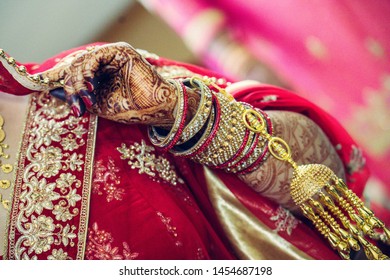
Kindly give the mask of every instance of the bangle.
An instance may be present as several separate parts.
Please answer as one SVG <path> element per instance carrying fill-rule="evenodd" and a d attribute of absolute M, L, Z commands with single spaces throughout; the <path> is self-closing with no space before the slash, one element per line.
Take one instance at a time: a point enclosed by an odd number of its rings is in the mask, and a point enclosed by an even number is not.
<path fill-rule="evenodd" d="M 212 99 L 213 105 L 211 113 L 203 128 L 201 129 L 202 133 L 199 140 L 194 143 L 190 148 L 183 148 L 179 146 L 174 146 L 171 151 L 174 155 L 183 157 L 187 158 L 191 158 L 202 152 L 209 144 L 214 138 L 218 129 L 220 121 L 220 104 L 218 99 L 213 94 Z"/>
<path fill-rule="evenodd" d="M 345 259 L 349 259 L 351 250 L 359 251 L 362 247 L 368 259 L 389 259 L 375 244 L 370 241 L 376 233 L 382 234 L 384 242 L 390 243 L 390 230 L 386 228 L 383 222 L 374 216 L 373 212 L 364 206 L 363 202 L 326 166 L 317 164 L 298 165 L 292 157 L 291 149 L 283 139 L 273 136 L 272 122 L 266 113 L 248 104 L 236 101 L 221 88 L 205 80 L 193 79 L 192 86 L 200 88 L 201 100 L 195 118 L 203 123 L 200 128 L 195 125 L 196 121 L 191 121 L 188 127 L 196 127 L 196 132 L 191 132 L 178 143 L 183 131 L 185 116 L 177 112 L 174 125 L 169 133 L 165 136 L 157 135 L 157 132 L 150 134 L 151 139 L 162 147 L 169 149 L 174 155 L 188 157 L 197 162 L 213 168 L 217 168 L 238 174 L 253 172 L 271 155 L 275 158 L 291 165 L 293 173 L 290 185 L 290 192 L 292 199 L 314 226 L 328 241 L 333 249 L 337 250 L 340 256 Z M 212 108 L 210 114 L 205 109 L 205 86 L 209 87 L 211 91 Z M 186 109 L 185 102 L 184 83 L 179 94 L 184 97 L 179 99 L 180 108 Z M 201 118 L 202 113 L 206 115 Z"/>
<path fill-rule="evenodd" d="M 190 122 L 183 130 L 179 141 L 175 141 L 167 146 L 174 155 L 189 158 L 199 163 L 213 168 L 222 169 L 228 172 L 239 173 L 246 173 L 255 170 L 268 156 L 267 140 L 263 138 L 260 134 L 247 128 L 243 116 L 246 111 L 254 110 L 252 106 L 246 103 L 236 101 L 221 88 L 212 84 L 210 89 L 207 80 L 202 80 L 197 77 L 190 79 L 183 80 L 183 84 L 189 87 L 200 89 L 201 100 L 194 118 Z M 164 141 L 168 136 L 159 134 L 156 128 L 152 128 L 152 134 L 155 140 Z M 267 119 L 264 112 L 259 111 L 264 120 L 261 121 L 267 124 L 267 130 L 272 134 L 272 127 L 269 118 Z M 207 103 L 210 97 L 212 106 L 211 110 L 208 109 Z"/>
<path fill-rule="evenodd" d="M 157 128 L 153 126 L 149 126 L 148 133 L 149 138 L 152 144 L 163 149 L 165 151 L 170 149 L 178 142 L 182 132 L 185 124 L 188 106 L 188 96 L 186 90 L 186 88 L 182 82 L 174 80 L 168 80 L 176 86 L 178 94 L 177 93 L 178 100 L 177 102 L 178 106 L 176 110 L 176 115 L 174 123 L 172 127 L 166 136 L 162 136 L 157 133 Z"/>
<path fill-rule="evenodd" d="M 233 101 L 230 101 L 225 95 L 216 93 L 216 96 L 220 103 L 221 107 L 221 116 L 218 129 L 214 138 L 205 149 L 194 157 L 194 160 L 210 167 L 216 167 L 228 161 L 235 153 L 238 150 L 241 143 L 245 136 L 246 128 L 244 125 L 240 125 L 240 116 L 243 112 L 243 108 L 234 105 Z"/>
<path fill-rule="evenodd" d="M 203 83 L 201 79 L 195 76 L 190 79 L 183 80 L 183 84 L 187 86 L 191 86 L 192 88 L 196 88 L 200 89 L 200 94 L 201 98 L 196 112 L 192 119 L 185 127 L 179 140 L 176 145 L 182 144 L 192 138 L 199 132 L 206 122 L 209 116 L 211 111 L 212 101 L 212 94 L 210 89 Z"/>
<path fill-rule="evenodd" d="M 250 151 L 247 155 L 247 158 L 244 158 L 238 162 L 235 167 L 236 168 L 235 173 L 242 174 L 249 173 L 255 170 L 267 159 L 269 155 L 268 140 L 262 136 L 258 133 L 256 133 L 257 137 L 257 142 L 253 151 L 253 155 Z M 261 117 L 263 122 L 266 123 L 266 129 L 271 136 L 273 133 L 273 127 L 270 119 L 268 115 L 263 111 L 259 109 L 254 109 L 259 113 L 260 113 L 259 117 Z"/>

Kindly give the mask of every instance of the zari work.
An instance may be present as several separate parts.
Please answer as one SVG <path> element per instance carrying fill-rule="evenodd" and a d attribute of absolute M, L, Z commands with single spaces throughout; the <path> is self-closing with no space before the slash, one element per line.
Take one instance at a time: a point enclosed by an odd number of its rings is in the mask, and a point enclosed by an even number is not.
<path fill-rule="evenodd" d="M 9 226 L 9 240 L 5 258 L 10 259 L 53 259 L 55 252 L 66 252 L 62 258 L 71 259 L 82 259 L 84 255 L 88 217 L 88 213 L 91 179 L 91 173 L 93 165 L 92 159 L 94 151 L 95 129 L 97 124 L 95 116 L 85 116 L 81 118 L 70 117 L 70 111 L 67 105 L 60 103 L 44 93 L 32 95 L 24 132 L 20 154 L 17 168 L 13 203 L 11 207 Z"/>

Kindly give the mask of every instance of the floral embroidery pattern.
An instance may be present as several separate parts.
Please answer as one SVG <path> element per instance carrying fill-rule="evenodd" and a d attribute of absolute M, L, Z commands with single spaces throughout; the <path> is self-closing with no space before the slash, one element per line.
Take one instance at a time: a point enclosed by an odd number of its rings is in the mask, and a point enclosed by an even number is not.
<path fill-rule="evenodd" d="M 83 184 L 79 177 L 89 181 L 89 167 L 91 169 L 92 147 L 90 143 L 94 137 L 95 117 L 76 118 L 71 116 L 68 107 L 52 98 L 47 94 L 37 94 L 32 97 L 29 114 L 23 138 L 15 187 L 15 194 L 14 203 L 11 213 L 8 252 L 7 258 L 14 259 L 83 259 L 82 250 L 85 238 L 78 239 L 85 233 L 87 200 L 82 197 L 88 194 L 88 184 Z M 77 247 L 77 253 L 71 256 L 67 253 L 65 247 Z"/>
<path fill-rule="evenodd" d="M 136 142 L 128 147 L 124 143 L 116 149 L 121 153 L 121 159 L 125 160 L 128 159 L 128 163 L 132 169 L 138 169 L 139 175 L 144 173 L 154 178 L 158 178 L 175 186 L 178 183 L 182 184 L 185 181 L 178 177 L 174 168 L 167 159 L 161 156 L 157 156 L 154 154 L 155 148 L 147 145 L 143 139 L 140 144 Z"/>
<path fill-rule="evenodd" d="M 116 187 L 120 184 L 120 176 L 116 174 L 120 171 L 116 166 L 113 159 L 109 158 L 106 167 L 104 164 L 103 160 L 99 160 L 95 162 L 94 169 L 94 175 L 92 187 L 92 192 L 99 195 L 103 195 L 104 191 L 106 194 L 106 199 L 108 203 L 114 200 L 122 200 L 125 193 L 125 189 Z"/>
<path fill-rule="evenodd" d="M 93 260 L 91 259 L 108 260 L 131 260 L 136 259 L 139 255 L 139 253 L 131 251 L 129 245 L 125 242 L 123 242 L 122 254 L 120 254 L 120 247 L 113 247 L 112 242 L 113 244 L 114 240 L 111 233 L 105 231 L 98 228 L 98 223 L 94 222 L 91 229 L 88 229 L 88 239 L 86 249 L 86 259 Z"/>
<path fill-rule="evenodd" d="M 64 252 L 63 249 L 58 249 L 60 250 L 54 249 L 53 248 L 52 253 L 49 257 L 48 255 L 48 260 L 66 260 L 70 259 L 67 252 Z"/>
<path fill-rule="evenodd" d="M 276 232 L 280 232 L 283 231 L 287 232 L 288 235 L 291 235 L 294 228 L 295 229 L 296 228 L 299 222 L 288 210 L 280 206 L 279 206 L 276 211 L 270 218 L 271 221 L 275 221 L 275 226 L 277 227 L 273 230 Z"/>

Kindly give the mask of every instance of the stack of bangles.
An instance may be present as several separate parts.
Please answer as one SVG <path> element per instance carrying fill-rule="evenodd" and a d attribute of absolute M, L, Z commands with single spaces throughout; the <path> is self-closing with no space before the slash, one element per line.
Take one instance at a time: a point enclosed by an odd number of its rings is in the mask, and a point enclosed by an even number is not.
<path fill-rule="evenodd" d="M 364 204 L 331 169 L 324 165 L 318 164 L 310 164 L 298 165 L 293 159 L 290 147 L 283 139 L 272 136 L 272 126 L 269 117 L 262 111 L 242 102 L 238 102 L 223 89 L 214 83 L 200 78 L 193 78 L 180 81 L 172 81 L 178 89 L 178 104 L 175 121 L 169 132 L 157 127 L 149 127 L 149 137 L 154 145 L 169 151 L 177 156 L 188 157 L 204 165 L 229 172 L 240 174 L 252 172 L 259 167 L 270 154 L 277 159 L 290 164 L 294 171 L 290 184 L 290 193 L 293 200 L 307 218 L 312 221 L 313 225 L 328 241 L 332 248 L 336 250 L 343 259 L 349 259 L 352 251 L 359 251 L 362 247 L 368 259 L 390 259 L 371 241 L 376 235 L 390 246 L 390 230 Z M 191 88 L 201 97 L 196 113 L 190 121 L 186 122 L 188 104 L 187 88 Z"/>
<path fill-rule="evenodd" d="M 169 80 L 176 86 L 178 94 L 178 105 L 174 123 L 170 131 L 154 126 L 149 127 L 148 134 L 152 144 L 172 153 L 176 156 L 185 157 L 212 168 L 221 169 L 228 172 L 241 174 L 251 172 L 259 167 L 268 157 L 268 140 L 251 127 L 251 122 L 256 121 L 265 125 L 264 129 L 272 136 L 272 125 L 268 116 L 262 111 L 242 102 L 238 102 L 223 89 L 208 80 L 197 77 L 183 80 Z M 186 122 L 188 104 L 187 88 L 190 88 L 200 95 L 200 101 L 195 114 L 190 121 Z"/>

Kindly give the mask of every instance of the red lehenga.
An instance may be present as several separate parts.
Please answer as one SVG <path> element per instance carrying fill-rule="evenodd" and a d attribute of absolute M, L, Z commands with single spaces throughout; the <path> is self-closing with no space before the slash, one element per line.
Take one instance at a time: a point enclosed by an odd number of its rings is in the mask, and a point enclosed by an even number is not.
<path fill-rule="evenodd" d="M 5 259 L 244 259 L 338 259 L 338 256 L 312 227 L 283 208 L 254 192 L 234 175 L 210 170 L 183 158 L 176 158 L 153 147 L 146 136 L 145 126 L 127 125 L 113 122 L 88 114 L 80 118 L 72 117 L 67 106 L 56 100 L 46 92 L 37 92 L 12 73 L 11 67 L 4 62 L 0 70 L 0 91 L 16 94 L 32 94 L 16 169 L 13 198 L 9 220 Z M 368 174 L 361 158 L 356 158 L 357 146 L 336 120 L 311 103 L 288 91 L 267 85 L 259 85 L 238 89 L 235 98 L 266 110 L 287 110 L 302 113 L 314 120 L 325 132 L 337 150 L 345 166 L 348 184 L 358 195 L 362 193 Z M 162 76 L 181 77 L 198 75 L 221 78 L 218 74 L 195 66 L 172 61 L 146 54 L 147 60 L 158 68 Z M 26 65 L 28 73 L 37 73 L 52 67 L 63 57 L 77 50 L 69 50 L 38 65 Z"/>

